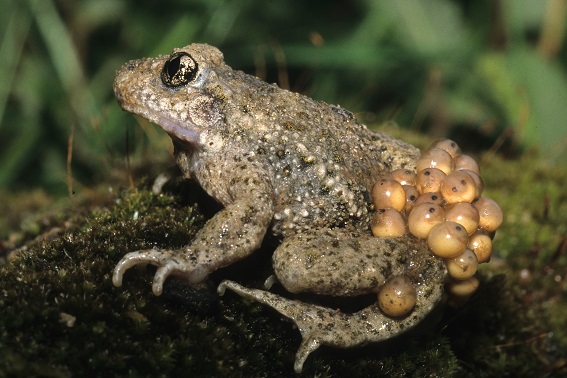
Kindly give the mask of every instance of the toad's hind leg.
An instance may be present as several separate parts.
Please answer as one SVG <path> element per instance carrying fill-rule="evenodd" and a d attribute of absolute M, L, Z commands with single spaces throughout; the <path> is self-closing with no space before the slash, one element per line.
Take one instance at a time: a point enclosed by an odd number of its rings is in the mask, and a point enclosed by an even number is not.
<path fill-rule="evenodd" d="M 417 291 L 417 302 L 414 309 L 409 315 L 402 318 L 391 318 L 383 315 L 376 303 L 358 312 L 349 314 L 336 310 L 312 304 L 291 300 L 266 291 L 246 288 L 232 281 L 222 281 L 217 290 L 222 295 L 227 288 L 243 297 L 252 299 L 271 307 L 295 322 L 302 335 L 302 341 L 296 355 L 294 369 L 298 374 L 302 371 L 304 362 L 310 354 L 322 345 L 346 348 L 387 339 L 410 329 L 420 322 L 443 298 L 443 286 L 441 282 L 435 284 L 418 286 Z"/>

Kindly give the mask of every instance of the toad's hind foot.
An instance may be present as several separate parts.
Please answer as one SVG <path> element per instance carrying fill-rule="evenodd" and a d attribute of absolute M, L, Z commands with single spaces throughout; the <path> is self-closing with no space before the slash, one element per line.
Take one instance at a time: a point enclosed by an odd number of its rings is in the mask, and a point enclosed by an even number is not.
<path fill-rule="evenodd" d="M 435 285 L 425 288 L 418 289 L 418 297 L 416 305 L 412 313 L 402 318 L 391 318 L 384 315 L 376 303 L 358 312 L 350 314 L 324 307 L 298 301 L 294 301 L 266 291 L 247 288 L 232 281 L 222 281 L 218 288 L 218 292 L 221 296 L 227 288 L 243 297 L 252 299 L 269 306 L 294 321 L 302 335 L 302 342 L 296 354 L 294 369 L 298 374 L 302 371 L 304 362 L 310 354 L 322 345 L 346 348 L 384 340 L 393 337 L 410 329 L 420 322 L 443 298 L 443 288 L 442 284 Z"/>
<path fill-rule="evenodd" d="M 299 303 L 269 292 L 261 290 L 247 288 L 233 281 L 225 280 L 219 286 L 217 290 L 219 295 L 223 295 L 227 288 L 232 291 L 243 297 L 255 300 L 271 307 L 283 315 L 293 320 L 302 334 L 302 341 L 295 358 L 294 370 L 299 374 L 303 369 L 303 365 L 308 356 L 322 344 L 324 330 L 319 330 L 319 332 L 313 332 L 318 317 L 322 315 L 326 312 L 337 312 L 337 311 L 322 307 L 313 305 L 301 304 L 304 306 L 309 306 L 309 311 L 305 311 L 305 307 L 298 306 Z"/>

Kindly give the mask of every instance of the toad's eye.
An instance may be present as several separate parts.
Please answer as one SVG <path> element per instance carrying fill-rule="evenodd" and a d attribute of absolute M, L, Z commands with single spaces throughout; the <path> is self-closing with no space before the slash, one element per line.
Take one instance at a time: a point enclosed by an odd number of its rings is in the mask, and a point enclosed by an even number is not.
<path fill-rule="evenodd" d="M 164 85 L 171 88 L 183 86 L 194 80 L 197 75 L 198 69 L 198 64 L 190 55 L 184 52 L 176 52 L 171 55 L 164 65 L 161 74 L 161 79 Z"/>

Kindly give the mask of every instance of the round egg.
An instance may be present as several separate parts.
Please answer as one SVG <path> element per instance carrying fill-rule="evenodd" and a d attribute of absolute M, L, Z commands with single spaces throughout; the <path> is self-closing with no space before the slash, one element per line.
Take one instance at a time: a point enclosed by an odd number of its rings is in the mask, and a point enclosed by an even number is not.
<path fill-rule="evenodd" d="M 404 210 L 406 203 L 406 194 L 404 188 L 400 183 L 392 179 L 382 179 L 374 184 L 372 188 L 371 196 L 373 203 L 377 209 L 392 208 L 398 211 Z"/>
<path fill-rule="evenodd" d="M 378 209 L 375 213 L 371 221 L 371 230 L 374 236 L 379 237 L 398 237 L 406 234 L 406 221 L 402 214 L 394 209 L 390 208 L 385 209 Z"/>
<path fill-rule="evenodd" d="M 461 155 L 453 158 L 454 164 L 454 169 L 457 170 L 470 170 L 474 172 L 479 175 L 480 175 L 480 169 L 478 164 L 475 159 L 468 155 Z"/>
<path fill-rule="evenodd" d="M 462 154 L 461 150 L 457 143 L 452 140 L 448 139 L 439 139 L 430 146 L 430 148 L 438 148 L 443 150 L 450 154 L 453 158 Z"/>
<path fill-rule="evenodd" d="M 490 261 L 492 250 L 492 240 L 489 235 L 488 235 L 482 231 L 477 231 L 468 237 L 469 239 L 467 247 L 472 250 L 475 254 L 479 263 L 485 263 Z"/>
<path fill-rule="evenodd" d="M 417 173 L 416 178 L 416 187 L 420 194 L 431 192 L 438 192 L 442 183 L 446 176 L 444 172 L 439 169 L 435 168 L 427 168 Z"/>
<path fill-rule="evenodd" d="M 446 260 L 446 264 L 449 276 L 457 280 L 464 280 L 468 279 L 473 276 L 476 272 L 478 267 L 478 262 L 476 256 L 472 250 L 466 248 L 461 254 L 453 258 Z"/>
<path fill-rule="evenodd" d="M 479 227 L 488 232 L 494 232 L 499 228 L 503 221 L 503 213 L 499 205 L 494 200 L 487 197 L 481 197 L 472 203 L 478 211 L 480 216 L 479 223 Z"/>
<path fill-rule="evenodd" d="M 415 305 L 417 300 L 417 294 L 415 286 L 408 277 L 401 275 L 389 278 L 381 287 L 378 293 L 378 304 L 382 312 L 388 316 L 393 317 L 399 317 L 404 316 L 411 312 Z"/>
<path fill-rule="evenodd" d="M 468 240 L 468 235 L 466 229 L 458 223 L 445 221 L 433 227 L 429 233 L 427 240 L 428 246 L 432 253 L 440 257 L 448 259 L 456 257 L 465 250 Z"/>
<path fill-rule="evenodd" d="M 425 150 L 417 160 L 416 163 L 418 173 L 419 172 L 427 168 L 435 168 L 439 169 L 445 173 L 445 174 L 449 174 L 454 168 L 454 164 L 453 159 L 449 153 L 442 149 L 438 148 L 432 148 Z"/>
<path fill-rule="evenodd" d="M 415 179 L 416 175 L 413 171 L 406 169 L 396 169 L 391 172 L 390 177 L 394 180 L 398 182 L 403 185 L 414 185 L 415 183 Z"/>
<path fill-rule="evenodd" d="M 470 175 L 462 171 L 455 171 L 446 176 L 440 186 L 439 190 L 443 196 L 447 204 L 451 204 L 459 202 L 472 202 L 476 197 L 476 184 Z"/>
<path fill-rule="evenodd" d="M 444 222 L 445 215 L 443 209 L 438 205 L 430 203 L 423 203 L 415 206 L 408 215 L 408 228 L 410 233 L 418 238 L 425 239 L 427 238 L 432 228 L 437 225 Z"/>
<path fill-rule="evenodd" d="M 469 296 L 475 292 L 479 286 L 479 280 L 475 275 L 465 280 L 452 280 L 448 283 L 446 287 L 448 292 L 453 295 L 460 297 L 465 297 Z"/>
<path fill-rule="evenodd" d="M 451 205 L 447 205 L 444 209 L 445 213 L 445 220 L 455 222 L 460 224 L 466 229 L 468 234 L 470 235 L 476 231 L 479 225 L 479 219 L 480 219 L 478 211 L 472 204 L 465 202 L 459 202 Z"/>

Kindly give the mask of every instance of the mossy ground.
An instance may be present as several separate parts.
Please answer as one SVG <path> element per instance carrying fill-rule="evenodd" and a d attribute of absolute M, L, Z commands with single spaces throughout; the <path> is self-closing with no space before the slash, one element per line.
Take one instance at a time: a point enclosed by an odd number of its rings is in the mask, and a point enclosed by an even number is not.
<path fill-rule="evenodd" d="M 18 234 L 20 245 L 29 239 L 26 250 L 0 268 L 0 376 L 247 376 L 296 376 L 292 369 L 295 352 L 301 339 L 298 330 L 272 310 L 229 293 L 222 297 L 216 295 L 215 286 L 224 278 L 236 279 L 249 286 L 259 287 L 270 272 L 270 243 L 250 258 L 213 274 L 207 287 L 195 288 L 175 279 L 168 279 L 162 297 L 154 297 L 150 288 L 154 267 L 128 270 L 121 288 L 112 287 L 111 273 L 115 265 L 126 252 L 155 247 L 175 248 L 186 244 L 210 214 L 210 205 L 192 185 L 177 179 L 160 196 L 153 195 L 144 183 L 137 190 L 111 195 L 104 206 L 98 205 L 95 210 L 69 209 L 44 217 L 52 220 Z M 481 287 L 468 303 L 458 309 L 448 308 L 437 321 L 412 334 L 381 344 L 347 350 L 322 348 L 307 359 L 304 375 L 326 377 L 357 376 L 567 376 L 566 298 L 567 284 L 567 168 L 545 165 L 535 157 L 527 154 L 515 160 L 506 160 L 485 153 L 480 159 L 486 186 L 485 194 L 502 204 L 507 219 L 495 238 L 495 255 L 491 263 L 483 266 L 480 275 Z M 49 228 L 64 225 L 65 229 L 50 234 Z M 47 232 L 50 240 L 33 238 Z"/>

